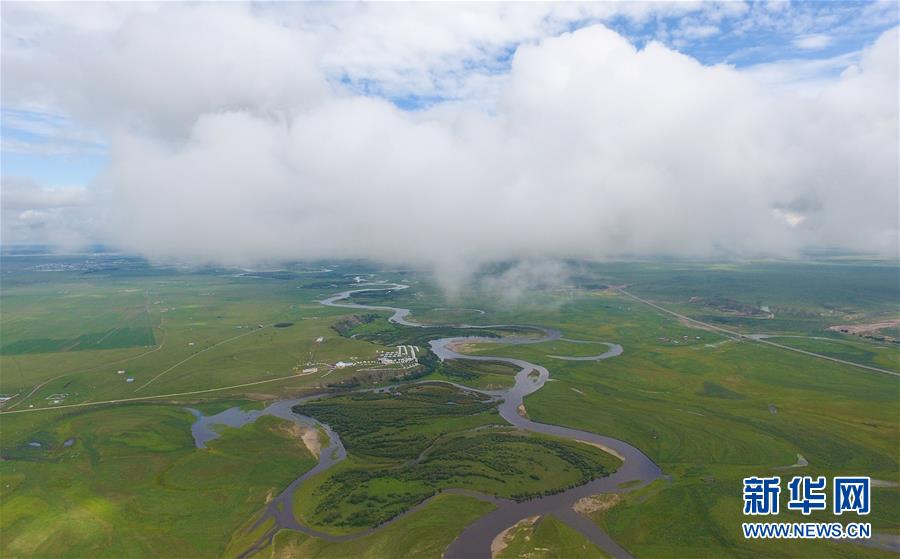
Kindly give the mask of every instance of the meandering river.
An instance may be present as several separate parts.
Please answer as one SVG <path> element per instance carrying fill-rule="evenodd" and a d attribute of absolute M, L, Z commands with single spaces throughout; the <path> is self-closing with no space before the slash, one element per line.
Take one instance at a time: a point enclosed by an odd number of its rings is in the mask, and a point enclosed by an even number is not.
<path fill-rule="evenodd" d="M 459 493 L 495 503 L 496 509 L 472 522 L 450 545 L 443 556 L 448 559 L 491 558 L 491 541 L 501 532 L 526 517 L 551 514 L 578 531 L 613 557 L 630 557 L 627 551 L 615 542 L 592 521 L 573 510 L 574 503 L 580 498 L 601 493 L 622 493 L 641 487 L 661 477 L 662 473 L 657 465 L 638 449 L 623 441 L 610 437 L 555 425 L 535 422 L 517 413 L 525 397 L 541 389 L 550 376 L 547 368 L 524 360 L 504 357 L 467 355 L 454 351 L 455 344 L 486 342 L 510 345 L 537 343 L 561 338 L 560 331 L 536 326 L 527 326 L 543 333 L 540 337 L 517 336 L 502 338 L 472 336 L 435 339 L 430 342 L 431 349 L 441 360 L 450 359 L 505 362 L 520 367 L 513 387 L 503 390 L 479 390 L 455 384 L 462 388 L 499 397 L 499 413 L 509 423 L 523 430 L 552 435 L 599 446 L 623 460 L 622 465 L 612 475 L 594 480 L 564 492 L 520 502 L 462 490 L 445 490 L 444 493 Z M 343 460 L 346 454 L 338 433 L 312 418 L 292 413 L 291 408 L 305 401 L 326 396 L 318 395 L 299 399 L 278 401 L 262 410 L 244 411 L 235 407 L 210 417 L 192 409 L 197 420 L 192 427 L 195 443 L 200 448 L 217 435 L 211 426 L 220 424 L 239 427 L 263 415 L 273 415 L 308 426 L 321 426 L 329 434 L 330 444 L 321 450 L 318 464 L 293 482 L 278 496 L 269 503 L 254 528 L 271 519 L 275 523 L 242 557 L 247 557 L 267 546 L 278 529 L 284 528 L 296 530 L 330 541 L 346 541 L 365 536 L 422 508 L 426 501 L 384 524 L 358 533 L 339 536 L 325 533 L 300 524 L 293 515 L 294 492 L 304 481 Z M 367 310 L 392 311 L 391 322 L 411 327 L 426 328 L 435 327 L 408 320 L 411 310 L 387 306 L 365 305 L 346 302 L 355 292 L 404 289 L 409 286 L 399 284 L 377 284 L 342 292 L 319 302 L 327 306 Z M 624 350 L 619 344 L 606 344 L 610 349 L 601 355 L 573 358 L 577 360 L 602 360 L 620 355 Z M 481 329 L 524 325 L 485 325 L 452 325 L 458 328 Z"/>

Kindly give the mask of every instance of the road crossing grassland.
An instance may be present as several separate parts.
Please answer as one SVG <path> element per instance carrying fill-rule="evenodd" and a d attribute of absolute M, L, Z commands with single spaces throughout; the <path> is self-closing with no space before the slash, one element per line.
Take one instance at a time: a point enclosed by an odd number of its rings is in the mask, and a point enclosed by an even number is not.
<path fill-rule="evenodd" d="M 751 335 L 738 332 L 692 318 L 687 316 L 667 309 L 659 305 L 634 295 L 623 289 L 618 289 L 618 291 L 635 300 L 667 314 L 705 328 L 715 330 L 736 339 L 755 342 L 838 363 L 869 370 L 876 372 L 900 377 L 900 373 L 880 368 L 836 358 L 784 345 Z"/>
<path fill-rule="evenodd" d="M 263 328 L 259 328 L 243 333 L 221 341 L 216 343 L 197 352 L 180 361 L 163 371 L 153 377 L 145 383 L 138 387 L 134 392 L 137 392 L 151 384 L 159 378 L 183 364 L 208 351 L 234 340 L 254 334 L 263 330 Z"/>
<path fill-rule="evenodd" d="M 189 392 L 140 398 L 131 398 L 101 401 L 92 403 L 86 402 L 77 404 L 59 405 L 52 408 L 35 408 L 19 411 L 38 411 L 46 409 L 55 409 L 93 405 L 129 402 L 147 399 L 175 397 L 244 387 L 297 377 L 305 375 L 300 374 L 266 380 L 258 382 L 246 383 L 225 387 Z M 221 341 L 194 353 L 156 375 L 134 390 L 138 392 L 164 375 L 202 354 L 234 340 L 254 334 L 263 330 L 263 328 L 258 328 Z M 4 413 L 21 404 L 48 383 L 66 376 L 71 373 L 67 373 L 47 380 L 39 384 L 26 395 L 12 404 L 9 408 L 0 413 Z M 106 365 L 122 363 L 145 356 L 160 350 L 164 347 L 164 341 L 152 349 L 133 357 L 112 362 Z"/>
<path fill-rule="evenodd" d="M 165 400 L 180 397 L 211 393 L 261 385 L 264 384 L 300 378 L 309 375 L 309 373 L 301 373 L 291 375 L 234 385 L 200 390 L 167 394 L 137 397 L 91 402 L 84 402 L 73 404 L 58 405 L 51 407 L 1 411 L 0 415 L 7 414 L 48 411 L 71 408 L 117 404 L 142 401 L 157 400 Z"/>

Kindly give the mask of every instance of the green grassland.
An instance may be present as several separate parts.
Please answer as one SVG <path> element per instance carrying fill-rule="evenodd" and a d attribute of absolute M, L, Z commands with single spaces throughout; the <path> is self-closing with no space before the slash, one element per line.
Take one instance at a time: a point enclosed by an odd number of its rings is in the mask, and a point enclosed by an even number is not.
<path fill-rule="evenodd" d="M 249 549 L 253 547 L 260 538 L 266 537 L 269 532 L 275 525 L 275 519 L 269 518 L 257 524 L 262 514 L 258 514 L 250 517 L 240 526 L 236 528 L 231 537 L 225 550 L 220 556 L 225 557 L 234 558 L 239 557 Z"/>
<path fill-rule="evenodd" d="M 753 304 L 758 302 L 772 306 L 794 306 L 820 312 L 843 309 L 857 311 L 861 309 L 884 310 L 883 304 L 896 303 L 896 263 L 871 260 L 819 259 L 799 262 L 767 261 L 720 263 L 646 262 L 601 264 L 591 265 L 591 273 L 607 277 L 613 283 L 623 280 L 636 286 L 644 285 L 640 293 L 659 297 L 670 295 L 687 299 L 691 297 L 726 297 L 738 299 Z"/>
<path fill-rule="evenodd" d="M 0 322 L 3 350 L 0 354 L 0 394 L 25 396 L 40 385 L 25 405 L 46 408 L 48 395 L 66 394 L 64 404 L 202 390 L 283 377 L 297 372 L 307 363 L 331 363 L 354 356 L 373 359 L 382 346 L 339 336 L 330 328 L 341 311 L 320 306 L 314 301 L 335 289 L 303 289 L 299 282 L 219 274 L 180 273 L 119 276 L 62 272 L 56 280 L 31 284 L 4 286 Z M 334 372 L 322 381 L 327 369 L 321 368 L 319 374 L 273 385 L 264 385 L 257 392 L 279 394 L 278 386 L 317 386 L 352 376 L 352 370 Z M 279 322 L 294 322 L 290 327 L 276 328 L 269 326 Z M 331 285 L 343 285 L 339 275 Z M 125 383 L 126 376 L 135 378 L 134 383 Z M 325 343 L 315 343 L 319 336 L 325 337 Z M 94 340 L 106 336 L 98 345 Z"/>
<path fill-rule="evenodd" d="M 746 544 L 741 534 L 741 478 L 753 475 L 840 475 L 860 474 L 895 482 L 900 481 L 897 450 L 900 446 L 898 379 L 749 342 L 732 342 L 706 331 L 690 329 L 648 307 L 637 305 L 621 296 L 607 292 L 561 308 L 566 324 L 555 323 L 568 337 L 623 341 L 624 355 L 602 362 L 565 362 L 546 357 L 553 342 L 524 346 L 485 345 L 477 353 L 518 357 L 548 366 L 556 380 L 525 400 L 529 415 L 537 421 L 561 424 L 618 437 L 638 446 L 656 461 L 673 479 L 654 495 L 614 508 L 605 525 L 615 540 L 637 555 L 674 557 L 771 556 L 879 556 L 885 553 L 847 544 L 808 541 Z M 873 499 L 881 502 L 868 518 L 876 532 L 899 531 L 896 489 L 877 490 Z M 776 469 L 794 463 L 798 452 L 811 462 L 808 467 L 794 470 Z M 685 334 L 690 340 L 677 346 L 659 341 L 660 337 L 683 340 Z"/>
<path fill-rule="evenodd" d="M 497 555 L 497 559 L 516 559 L 524 557 L 538 559 L 565 559 L 575 557 L 587 559 L 603 559 L 609 556 L 588 540 L 579 532 L 566 525 L 551 515 L 539 518 L 534 524 L 524 524 L 516 527 L 508 533 L 506 540 L 508 546 Z"/>
<path fill-rule="evenodd" d="M 832 259 L 792 263 L 766 261 L 728 264 L 642 263 L 592 266 L 591 272 L 607 277 L 613 285 L 627 284 L 630 291 L 642 297 L 670 304 L 670 308 L 701 320 L 758 332 L 820 333 L 828 325 L 862 322 L 881 317 L 896 318 L 898 310 L 898 288 L 896 263 L 858 260 Z M 746 307 L 759 308 L 766 307 L 775 315 L 771 320 L 761 318 L 765 313 L 745 317 L 735 310 Z"/>
<path fill-rule="evenodd" d="M 73 413 L 47 412 L 54 417 L 36 424 L 29 413 L 3 417 L 3 460 L 0 464 L 2 499 L 0 503 L 0 554 L 4 557 L 36 557 L 215 556 L 222 552 L 236 527 L 295 477 L 316 463 L 303 444 L 288 433 L 286 421 L 266 416 L 240 429 L 223 428 L 221 437 L 210 442 L 207 449 L 196 449 L 190 434 L 191 415 L 180 406 L 132 405 L 107 408 L 95 408 Z"/>
<path fill-rule="evenodd" d="M 465 496 L 450 494 L 441 494 L 433 498 L 422 508 L 370 535 L 348 542 L 334 543 L 307 536 L 298 532 L 283 530 L 276 535 L 271 552 L 273 559 L 291 559 L 299 557 L 314 559 L 342 559 L 351 557 L 369 559 L 401 557 L 413 557 L 425 559 L 439 559 L 448 545 L 468 524 L 495 508 L 492 504 Z"/>
<path fill-rule="evenodd" d="M 62 351 L 73 351 L 109 349 L 136 347 L 150 347 L 155 345 L 153 330 L 148 326 L 129 326 L 93 333 L 83 334 L 75 338 L 67 339 L 38 338 L 24 339 L 3 346 L 0 350 L 1 354 L 10 355 L 33 353 L 44 353 Z"/>
<path fill-rule="evenodd" d="M 899 370 L 897 345 L 828 331 L 827 327 L 897 318 L 897 264 L 833 259 L 815 262 L 577 264 L 567 283 L 515 300 L 477 281 L 450 300 L 427 277 L 404 271 L 382 272 L 366 263 L 305 263 L 270 272 L 152 267 L 139 260 L 43 256 L 3 260 L 0 299 L 0 395 L 20 394 L 3 408 L 38 412 L 0 415 L 0 554 L 4 556 L 153 556 L 208 557 L 240 553 L 253 538 L 239 529 L 259 513 L 269 492 L 275 494 L 313 464 L 311 456 L 271 418 L 226 433 L 203 452 L 192 447 L 188 403 L 209 413 L 353 382 L 370 382 L 353 369 L 321 368 L 314 374 L 207 393 L 172 395 L 282 378 L 308 363 L 332 363 L 355 356 L 365 360 L 400 342 L 426 347 L 430 338 L 472 333 L 458 328 L 414 329 L 388 324 L 385 311 L 343 330 L 352 309 L 326 308 L 315 301 L 355 285 L 354 276 L 377 272 L 377 279 L 409 283 L 410 289 L 359 294 L 354 300 L 412 308 L 412 318 L 434 323 L 531 324 L 557 328 L 569 339 L 622 343 L 622 356 L 598 362 L 566 361 L 550 357 L 597 355 L 606 346 L 557 341 L 517 346 L 488 344 L 472 349 L 479 354 L 519 357 L 548 367 L 552 381 L 524 401 L 530 418 L 613 436 L 634 444 L 656 461 L 670 478 L 626 496 L 620 504 L 594 519 L 636 557 L 882 557 L 887 553 L 844 542 L 748 542 L 741 536 L 741 478 L 750 475 L 864 475 L 900 483 L 900 382 L 892 377 L 694 328 L 605 286 L 627 284 L 629 292 L 694 318 L 749 333 L 778 334 L 774 342 L 884 369 Z M 461 528 L 492 505 L 438 490 L 458 486 L 505 496 L 539 493 L 576 483 L 586 475 L 583 460 L 613 470 L 609 456 L 591 447 L 484 426 L 503 423 L 483 398 L 430 384 L 417 389 L 400 385 L 400 395 L 338 395 L 308 405 L 343 438 L 351 457 L 299 488 L 295 509 L 304 522 L 340 534 L 378 523 L 437 493 L 423 508 L 362 539 L 336 544 L 284 531 L 277 536 L 273 552 L 315 557 L 438 556 Z M 510 386 L 514 370 L 500 363 L 438 362 L 425 352 L 419 379 L 448 380 L 480 388 Z M 871 522 L 876 532 L 900 533 L 900 489 L 879 487 L 873 491 Z M 573 557 L 591 555 L 553 543 L 573 538 L 558 521 L 547 518 L 531 536 Z M 154 403 L 48 410 L 60 394 L 64 404 L 167 395 Z M 799 453 L 810 462 L 805 468 L 778 469 L 796 462 Z M 493 329 L 479 335 L 521 334 L 527 330 Z M 831 515 L 815 513 L 805 520 L 831 520 Z M 774 520 L 802 520 L 785 512 Z"/>
<path fill-rule="evenodd" d="M 450 488 L 468 489 L 499 496 L 522 499 L 558 491 L 606 474 L 617 467 L 616 459 L 590 446 L 526 433 L 507 427 L 483 428 L 503 422 L 496 413 L 496 401 L 454 387 L 430 384 L 405 386 L 393 393 L 359 393 L 314 401 L 294 408 L 300 413 L 312 416 L 331 425 L 341 436 L 349 455 L 346 461 L 304 484 L 295 495 L 297 516 L 307 524 L 333 533 L 351 533 L 383 523 L 443 489 Z"/>
<path fill-rule="evenodd" d="M 747 540 L 737 536 L 734 527 L 749 520 L 741 514 L 741 500 L 733 498 L 741 480 L 719 468 L 721 479 L 709 471 L 699 475 L 688 473 L 673 483 L 661 481 L 652 486 L 624 496 L 624 502 L 604 513 L 596 513 L 597 522 L 619 541 L 626 541 L 629 549 L 639 556 L 658 557 L 795 557 L 864 558 L 895 557 L 893 553 L 854 544 L 815 540 L 772 541 Z M 834 517 L 825 511 L 807 516 L 785 510 L 786 495 L 782 495 L 781 514 L 770 519 L 781 522 L 826 522 L 871 521 L 874 526 L 897 521 L 897 491 L 875 489 L 871 498 L 876 509 L 869 517 Z M 780 473 L 783 481 L 794 475 L 806 475 L 806 470 Z M 692 522 L 672 522 L 674 510 Z M 822 473 L 811 469 L 810 474 Z"/>
<path fill-rule="evenodd" d="M 790 337 L 784 336 L 774 336 L 770 338 L 773 342 L 811 352 L 848 361 L 900 372 L 900 348 L 891 344 L 872 343 L 846 336 L 840 337 L 836 335 L 830 339 Z"/>

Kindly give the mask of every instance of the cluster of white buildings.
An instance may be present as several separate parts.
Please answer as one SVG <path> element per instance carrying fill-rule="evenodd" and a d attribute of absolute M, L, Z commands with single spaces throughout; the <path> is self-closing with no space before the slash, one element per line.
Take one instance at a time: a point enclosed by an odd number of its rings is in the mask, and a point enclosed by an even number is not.
<path fill-rule="evenodd" d="M 350 367 L 370 367 L 388 365 L 401 366 L 396 368 L 402 369 L 411 368 L 418 365 L 417 353 L 418 349 L 416 346 L 409 345 L 397 346 L 396 351 L 386 351 L 381 353 L 376 360 L 359 360 L 355 357 L 351 357 L 349 360 L 340 360 L 334 364 L 334 369 L 344 369 Z"/>
<path fill-rule="evenodd" d="M 333 371 L 353 367 L 364 367 L 368 370 L 409 369 L 418 365 L 417 351 L 419 351 L 418 347 L 411 345 L 400 345 L 393 351 L 379 352 L 377 358 L 361 360 L 355 356 L 340 360 L 333 364 L 314 362 L 312 352 L 310 352 L 309 359 L 304 365 L 299 364 L 293 367 L 294 371 L 299 371 L 303 374 L 311 374 L 319 372 L 321 365 L 330 370 L 325 375 Z M 315 344 L 322 344 L 325 340 L 324 336 L 320 336 L 315 339 Z M 384 367 L 386 365 L 392 367 Z"/>
<path fill-rule="evenodd" d="M 384 352 L 378 360 L 382 364 L 398 364 L 409 365 L 418 363 L 416 354 L 417 346 L 407 345 L 397 346 L 396 351 L 390 352 Z"/>

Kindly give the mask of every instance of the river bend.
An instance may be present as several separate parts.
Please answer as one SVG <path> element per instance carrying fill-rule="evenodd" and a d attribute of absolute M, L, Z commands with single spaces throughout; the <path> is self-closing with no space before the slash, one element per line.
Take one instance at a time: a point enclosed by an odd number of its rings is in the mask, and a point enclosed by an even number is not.
<path fill-rule="evenodd" d="M 526 517 L 551 514 L 580 532 L 592 542 L 615 558 L 629 558 L 630 554 L 609 537 L 597 524 L 572 510 L 574 504 L 579 498 L 602 493 L 619 493 L 634 490 L 663 476 L 659 467 L 636 447 L 618 439 L 575 429 L 533 421 L 517 413 L 525 397 L 541 389 L 551 375 L 545 367 L 520 359 L 491 356 L 476 356 L 459 353 L 453 349 L 459 343 L 487 342 L 508 345 L 528 344 L 561 339 L 561 333 L 557 330 L 531 325 L 462 325 L 441 325 L 474 330 L 503 327 L 531 327 L 543 333 L 541 337 L 516 336 L 503 338 L 493 338 L 474 335 L 436 339 L 430 342 L 432 352 L 442 360 L 449 359 L 504 362 L 520 367 L 513 387 L 503 390 L 479 390 L 454 383 L 457 387 L 498 397 L 500 416 L 517 428 L 599 446 L 624 461 L 617 470 L 609 476 L 592 480 L 580 486 L 555 494 L 521 502 L 499 498 L 471 491 L 450 489 L 443 492 L 462 494 L 492 502 L 496 508 L 468 525 L 450 545 L 443 556 L 447 559 L 491 558 L 491 542 L 499 533 Z M 197 418 L 192 430 L 197 446 L 202 448 L 209 439 L 218 436 L 211 426 L 221 424 L 238 427 L 264 415 L 273 415 L 309 426 L 322 426 L 330 437 L 330 444 L 321 450 L 318 464 L 291 483 L 283 492 L 270 502 L 253 529 L 272 519 L 274 524 L 241 558 L 248 557 L 270 544 L 275 533 L 282 528 L 295 530 L 329 541 L 348 541 L 370 534 L 424 507 L 430 498 L 382 525 L 349 535 L 332 535 L 300 524 L 293 515 L 293 497 L 296 490 L 305 480 L 331 467 L 347 456 L 338 434 L 313 418 L 293 413 L 291 407 L 326 395 L 317 395 L 299 399 L 278 401 L 262 410 L 246 411 L 234 408 L 213 416 L 204 416 L 196 410 L 191 410 Z M 408 320 L 411 310 L 388 306 L 366 305 L 345 302 L 355 293 L 370 291 L 407 289 L 408 285 L 379 283 L 341 292 L 319 302 L 327 306 L 365 310 L 391 311 L 390 322 L 420 328 L 436 327 Z M 578 358 L 550 356 L 570 360 L 602 360 L 620 355 L 624 349 L 618 344 L 607 343 L 608 351 L 599 355 Z"/>

